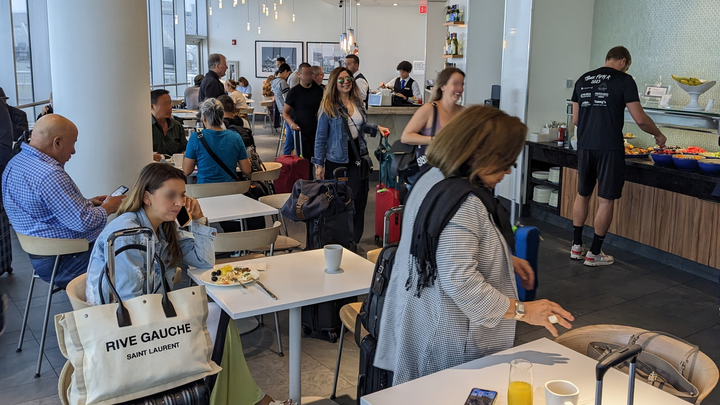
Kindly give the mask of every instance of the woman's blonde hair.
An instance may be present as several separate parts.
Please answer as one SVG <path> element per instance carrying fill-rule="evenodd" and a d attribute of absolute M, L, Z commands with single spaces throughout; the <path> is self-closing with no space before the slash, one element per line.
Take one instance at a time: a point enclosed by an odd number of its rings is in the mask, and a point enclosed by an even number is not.
<path fill-rule="evenodd" d="M 353 75 L 346 67 L 338 67 L 331 72 L 324 93 L 320 109 L 320 113 L 324 113 L 329 117 L 334 117 L 339 113 L 339 108 L 342 103 L 340 99 L 340 93 L 337 89 L 337 81 L 341 73 L 346 72 L 352 79 Z M 359 92 L 355 82 L 353 79 L 350 94 L 351 101 L 356 105 L 361 105 L 362 101 L 359 96 Z"/>
<path fill-rule="evenodd" d="M 127 212 L 138 212 L 141 208 L 145 208 L 144 200 L 145 192 L 152 194 L 164 184 L 167 180 L 176 179 L 186 182 L 186 177 L 182 171 L 170 165 L 162 163 L 151 163 L 143 168 L 138 179 L 123 202 L 122 202 L 116 214 L 121 215 Z M 177 226 L 176 221 L 168 221 L 162 223 L 160 227 L 168 244 L 168 248 L 170 264 L 168 267 L 175 267 L 181 263 L 183 255 L 181 250 L 177 233 Z"/>
<path fill-rule="evenodd" d="M 470 178 L 471 182 L 480 182 L 479 174 L 490 174 L 509 169 L 516 160 L 522 149 L 526 138 L 527 128 L 517 117 L 511 116 L 496 108 L 479 105 L 475 105 L 463 111 L 448 123 L 437 135 L 429 147 L 427 153 L 428 162 L 433 166 L 439 168 L 445 177 L 467 175 L 463 171 L 471 169 Z"/>

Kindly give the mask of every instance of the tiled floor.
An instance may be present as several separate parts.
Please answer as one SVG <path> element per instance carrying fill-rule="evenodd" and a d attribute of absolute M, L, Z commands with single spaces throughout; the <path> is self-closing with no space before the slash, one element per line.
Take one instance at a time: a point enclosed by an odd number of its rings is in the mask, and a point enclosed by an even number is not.
<path fill-rule="evenodd" d="M 570 232 L 526 218 L 525 223 L 539 226 L 543 236 L 539 261 L 540 297 L 557 301 L 576 316 L 575 327 L 597 324 L 622 324 L 670 332 L 695 343 L 716 362 L 720 361 L 720 318 L 718 314 L 718 284 L 611 247 L 605 250 L 615 256 L 618 263 L 607 268 L 591 269 L 568 258 Z M 31 307 L 29 326 L 22 353 L 15 353 L 31 272 L 28 257 L 13 240 L 15 274 L 0 276 L 0 292 L 8 293 L 10 300 L 7 331 L 0 337 L 0 405 L 30 404 L 37 405 L 57 404 L 57 377 L 64 363 L 54 336 L 54 325 L 50 324 L 41 379 L 34 378 L 47 285 L 40 281 L 36 287 Z M 281 333 L 286 357 L 278 357 L 272 316 L 265 316 L 267 325 L 241 337 L 245 354 L 254 378 L 261 388 L 277 399 L 285 399 L 288 391 L 288 321 L 286 312 L 280 314 Z M 303 395 L 330 396 L 337 344 L 306 338 L 302 343 Z M 355 404 L 359 351 L 351 336 L 346 336 L 338 386 L 338 404 Z M 267 130 L 259 130 L 256 138 L 261 156 L 272 161 L 277 143 L 277 136 L 267 135 Z M 518 344 L 550 336 L 544 329 L 519 323 L 516 340 Z M 373 224 L 374 199 L 371 192 L 364 238 L 360 246 L 362 252 L 374 248 Z M 53 297 L 52 314 L 71 310 L 66 293 L 60 292 Z M 291 224 L 291 235 L 304 241 L 304 227 L 300 224 Z M 716 390 L 703 404 L 720 404 L 720 390 Z"/>

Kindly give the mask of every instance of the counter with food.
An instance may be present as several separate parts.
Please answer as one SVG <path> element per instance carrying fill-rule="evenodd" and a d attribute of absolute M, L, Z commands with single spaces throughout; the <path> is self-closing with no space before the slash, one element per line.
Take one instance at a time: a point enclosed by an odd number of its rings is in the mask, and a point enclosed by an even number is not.
<path fill-rule="evenodd" d="M 720 159 L 714 159 L 714 154 L 691 148 L 685 147 L 677 151 L 670 149 L 662 151 L 632 151 L 638 153 L 626 157 L 625 184 L 622 198 L 616 202 L 614 220 L 608 232 L 701 264 L 715 268 L 720 267 L 720 250 L 715 246 L 720 237 L 720 227 L 715 226 L 716 218 L 720 218 L 720 206 L 713 194 L 720 181 L 720 174 L 702 172 L 699 162 L 719 161 L 708 165 L 720 166 Z M 527 142 L 526 176 L 527 182 L 524 214 L 535 208 L 571 220 L 573 202 L 577 192 L 577 151 L 558 146 L 556 142 L 543 143 Z M 592 227 L 597 199 L 595 192 L 591 198 L 590 211 L 586 224 Z M 672 163 L 657 163 L 652 159 L 661 156 L 671 156 Z M 559 170 L 559 176 L 551 177 L 544 174 Z M 687 162 L 697 165 L 691 168 L 680 168 Z M 555 196 L 548 198 L 548 194 L 554 192 Z"/>

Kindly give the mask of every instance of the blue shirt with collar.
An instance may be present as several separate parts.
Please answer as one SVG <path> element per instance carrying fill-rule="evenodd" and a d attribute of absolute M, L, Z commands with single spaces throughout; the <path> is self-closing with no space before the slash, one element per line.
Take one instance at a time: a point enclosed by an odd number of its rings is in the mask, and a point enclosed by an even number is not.
<path fill-rule="evenodd" d="M 92 202 L 84 197 L 77 186 L 59 162 L 28 144 L 23 144 L 21 152 L 12 158 L 2 174 L 2 185 L 3 203 L 11 224 L 17 232 L 30 236 L 50 238 L 73 239 L 84 238 L 93 243 L 107 223 L 107 213 L 104 208 L 94 206 Z"/>

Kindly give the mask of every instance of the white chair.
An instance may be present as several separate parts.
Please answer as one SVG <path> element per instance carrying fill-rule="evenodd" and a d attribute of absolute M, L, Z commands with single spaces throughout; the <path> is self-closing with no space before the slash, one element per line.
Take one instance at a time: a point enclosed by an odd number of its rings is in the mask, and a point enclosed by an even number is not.
<path fill-rule="evenodd" d="M 40 375 L 42 362 L 52 299 L 53 294 L 64 289 L 55 286 L 55 280 L 58 271 L 60 260 L 62 256 L 84 252 L 88 250 L 89 246 L 88 240 L 84 239 L 69 239 L 43 238 L 30 236 L 17 233 L 18 238 L 22 248 L 26 253 L 41 256 L 55 256 L 55 261 L 51 275 L 45 309 L 40 347 L 37 364 L 35 377 L 39 379 Z M 21 331 L 17 351 L 21 353 L 35 282 L 39 277 L 33 269 L 32 276 L 23 318 Z"/>
<path fill-rule="evenodd" d="M 272 227 L 256 230 L 226 233 L 218 233 L 214 240 L 215 253 L 223 253 L 241 251 L 269 251 L 269 256 L 273 256 L 275 249 L 275 243 L 280 231 L 281 223 L 276 220 Z M 265 255 L 252 254 L 228 259 L 216 260 L 216 264 L 246 260 L 264 256 Z M 277 311 L 274 314 L 278 347 L 278 355 L 283 358 L 284 355 L 282 347 Z"/>
<path fill-rule="evenodd" d="M 219 196 L 240 194 L 244 194 L 250 189 L 250 181 L 240 181 L 236 182 L 211 183 L 205 184 L 186 184 L 186 194 L 193 198 L 199 198 Z"/>
<path fill-rule="evenodd" d="M 273 181 L 278 179 L 281 172 L 282 164 L 278 162 L 265 162 L 263 163 L 265 170 L 251 173 L 251 181 Z"/>
<path fill-rule="evenodd" d="M 282 223 L 284 232 L 285 235 L 279 235 L 275 244 L 275 250 L 277 251 L 292 250 L 301 246 L 300 242 L 288 236 L 288 232 L 282 214 L 279 213 L 272 216 L 274 220 L 278 220 Z M 282 193 L 280 194 L 276 194 L 260 197 L 259 202 L 263 203 L 279 210 L 282 208 L 290 196 L 290 193 Z"/>
<path fill-rule="evenodd" d="M 86 294 L 86 290 L 87 274 L 83 274 L 71 280 L 66 287 L 66 292 L 72 307 L 75 311 L 90 307 L 91 306 L 87 301 Z"/>

